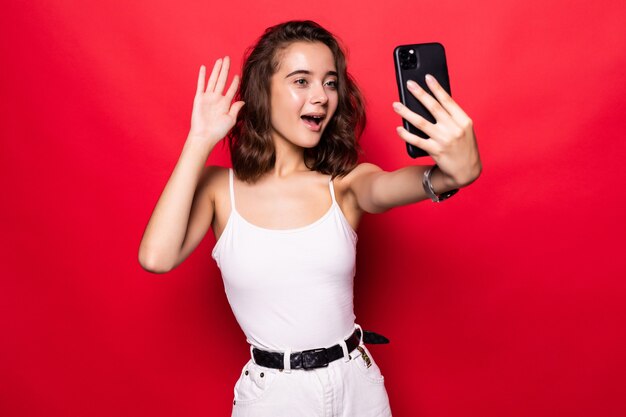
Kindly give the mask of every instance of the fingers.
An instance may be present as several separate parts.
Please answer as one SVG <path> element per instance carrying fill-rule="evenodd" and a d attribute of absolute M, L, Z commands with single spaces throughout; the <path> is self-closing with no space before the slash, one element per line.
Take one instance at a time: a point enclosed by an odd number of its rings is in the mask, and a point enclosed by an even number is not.
<path fill-rule="evenodd" d="M 437 136 L 437 127 L 421 116 L 413 112 L 406 107 L 402 104 L 398 102 L 394 102 L 393 105 L 394 110 L 403 118 L 418 129 L 422 131 L 427 134 L 430 138 Z"/>
<path fill-rule="evenodd" d="M 228 100 L 230 102 L 234 98 L 239 82 L 239 76 L 235 75 L 227 92 L 225 96 Z"/>
<path fill-rule="evenodd" d="M 197 85 L 197 94 L 201 94 L 203 91 L 205 79 L 205 75 L 206 69 L 204 65 L 201 65 L 199 72 L 198 80 Z"/>
<path fill-rule="evenodd" d="M 415 82 L 411 80 L 407 81 L 407 86 L 409 90 L 429 111 L 438 122 L 446 122 L 450 121 L 450 115 L 434 97 L 429 94 L 423 89 Z"/>
<path fill-rule="evenodd" d="M 438 82 L 434 77 L 427 73 L 426 77 L 426 81 L 429 87 L 441 105 L 461 127 L 465 125 L 471 120 L 461 108 L 451 97 L 447 92 Z"/>
<path fill-rule="evenodd" d="M 214 92 L 221 95 L 224 89 L 228 76 L 230 64 L 230 58 L 226 55 L 224 58 L 217 59 L 215 63 L 207 84 L 205 92 L 208 93 Z M 236 74 L 225 96 L 230 101 L 234 98 L 239 82 L 239 78 Z M 202 65 L 199 73 L 197 89 L 197 93 L 202 93 L 204 89 L 204 83 L 206 72 L 206 68 Z"/>
<path fill-rule="evenodd" d="M 210 77 L 207 85 L 206 92 L 210 92 L 214 91 L 219 72 L 222 64 L 222 60 L 221 58 L 217 60 L 216 60 Z"/>
<path fill-rule="evenodd" d="M 424 139 L 416 135 L 412 134 L 399 125 L 396 129 L 398 134 L 402 139 L 411 144 L 427 152 L 431 156 L 437 154 L 437 146 L 436 142 L 431 139 Z"/>
<path fill-rule="evenodd" d="M 225 56 L 223 62 L 222 67 L 215 88 L 215 92 L 221 95 L 223 91 L 227 80 L 230 64 L 230 60 L 228 56 Z"/>

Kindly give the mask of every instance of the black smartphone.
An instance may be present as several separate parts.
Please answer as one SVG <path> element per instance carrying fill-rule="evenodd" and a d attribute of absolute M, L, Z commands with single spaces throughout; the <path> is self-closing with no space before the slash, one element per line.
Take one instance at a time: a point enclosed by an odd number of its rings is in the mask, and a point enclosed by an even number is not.
<path fill-rule="evenodd" d="M 424 43 L 398 46 L 394 49 L 394 58 L 396 78 L 401 103 L 430 122 L 435 123 L 435 118 L 408 89 L 406 84 L 408 80 L 412 80 L 434 97 L 425 80 L 425 74 L 431 74 L 447 92 L 451 95 L 449 79 L 444 47 L 439 43 Z M 406 142 L 407 152 L 413 158 L 428 156 L 427 152 Z M 424 139 L 429 138 L 426 134 L 403 119 L 403 125 L 406 130 Z"/>

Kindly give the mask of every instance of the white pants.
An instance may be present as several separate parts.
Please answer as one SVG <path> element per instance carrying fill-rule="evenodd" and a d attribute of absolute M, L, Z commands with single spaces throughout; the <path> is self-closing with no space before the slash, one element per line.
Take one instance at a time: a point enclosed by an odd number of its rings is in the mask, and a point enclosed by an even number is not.
<path fill-rule="evenodd" d="M 369 357 L 371 365 L 369 368 L 359 349 L 354 349 L 349 355 L 331 362 L 327 367 L 306 370 L 302 369 L 282 370 L 260 366 L 251 358 L 244 366 L 234 389 L 232 417 L 390 417 L 391 413 L 383 375 L 368 349 L 361 340 L 360 345 Z"/>

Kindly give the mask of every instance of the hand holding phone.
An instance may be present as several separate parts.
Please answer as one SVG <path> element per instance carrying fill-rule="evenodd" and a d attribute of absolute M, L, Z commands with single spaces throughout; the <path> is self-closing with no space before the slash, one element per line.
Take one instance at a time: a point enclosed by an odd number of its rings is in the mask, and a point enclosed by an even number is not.
<path fill-rule="evenodd" d="M 423 117 L 431 123 L 436 123 L 435 119 L 419 100 L 408 90 L 407 81 L 412 80 L 432 96 L 435 97 L 425 81 L 426 74 L 431 74 L 446 91 L 451 96 L 450 85 L 444 47 L 439 43 L 425 43 L 397 46 L 394 50 L 394 59 L 396 78 L 401 103 L 417 114 Z M 428 156 L 427 152 L 407 142 L 406 146 L 408 154 L 413 158 Z M 425 139 L 430 138 L 425 133 L 410 124 L 407 120 L 403 119 L 403 127 L 411 133 Z"/>
<path fill-rule="evenodd" d="M 398 135 L 406 141 L 409 154 L 413 158 L 430 155 L 441 172 L 438 193 L 469 185 L 480 175 L 482 168 L 472 120 L 450 95 L 450 87 L 444 51 L 442 45 L 436 43 L 399 46 L 394 50 L 397 80 L 402 103 L 394 103 L 394 110 L 404 119 L 404 126 L 398 128 Z M 406 85 L 409 80 L 415 81 L 410 86 Z M 433 75 L 427 81 L 426 74 Z"/>

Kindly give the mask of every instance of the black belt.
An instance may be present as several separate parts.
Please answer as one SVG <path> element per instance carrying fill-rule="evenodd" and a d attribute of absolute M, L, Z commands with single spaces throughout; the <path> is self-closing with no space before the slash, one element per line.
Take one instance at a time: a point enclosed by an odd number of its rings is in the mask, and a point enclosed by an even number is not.
<path fill-rule="evenodd" d="M 325 367 L 331 362 L 344 356 L 343 350 L 341 344 L 337 344 L 331 347 L 313 349 L 297 352 L 292 352 L 290 356 L 291 369 L 309 369 Z M 252 352 L 255 363 L 264 367 L 280 369 L 284 369 L 284 354 L 280 352 L 271 352 L 262 350 L 255 347 Z M 349 354 L 359 345 L 361 333 L 359 328 L 356 328 L 352 335 L 345 340 Z M 369 331 L 364 331 L 364 335 L 363 339 L 364 343 L 389 343 L 389 340 L 383 336 Z"/>

